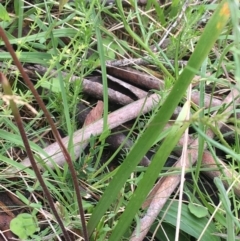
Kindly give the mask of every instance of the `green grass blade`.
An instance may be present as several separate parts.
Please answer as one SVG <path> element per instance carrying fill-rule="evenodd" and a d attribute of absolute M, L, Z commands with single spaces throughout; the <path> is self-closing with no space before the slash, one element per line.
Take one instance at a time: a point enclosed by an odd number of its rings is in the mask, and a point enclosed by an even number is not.
<path fill-rule="evenodd" d="M 211 145 L 217 148 L 218 148 L 223 151 L 227 153 L 226 154 L 230 155 L 232 158 L 236 159 L 236 161 L 240 163 L 240 154 L 237 153 L 231 149 L 222 145 L 223 144 L 220 144 L 216 141 L 210 138 L 203 132 L 202 131 L 202 130 L 196 127 L 194 128 L 197 130 L 198 134 L 199 134 L 203 137 L 204 137 L 209 146 L 211 146 Z"/>
<path fill-rule="evenodd" d="M 22 1 L 17 1 L 18 2 L 17 5 L 16 14 L 18 17 L 18 38 L 22 37 L 23 25 L 23 16 L 24 2 Z M 16 0 L 15 3 L 16 4 Z"/>
<path fill-rule="evenodd" d="M 107 77 L 105 57 L 104 51 L 103 40 L 101 36 L 100 27 L 101 19 L 100 14 L 96 15 L 94 11 L 95 18 L 96 16 L 95 23 L 96 24 L 95 28 L 97 40 L 97 45 L 100 61 L 101 68 L 102 74 L 103 95 L 104 108 L 103 117 L 103 131 L 101 136 L 100 139 L 102 139 L 101 142 L 101 147 L 98 156 L 95 166 L 98 166 L 103 152 L 105 142 L 105 138 L 109 135 L 108 132 L 108 125 L 107 121 L 108 117 L 108 86 Z"/>
<path fill-rule="evenodd" d="M 37 42 L 43 39 L 49 38 L 49 33 L 48 31 L 43 31 L 45 32 L 42 32 L 28 36 L 20 38 L 16 38 L 12 39 L 9 40 L 11 44 L 16 44 L 28 42 Z M 54 38 L 59 38 L 68 36 L 69 37 L 73 37 L 77 34 L 77 30 L 76 30 L 72 28 L 63 28 L 59 29 L 52 29 L 50 32 L 52 35 L 53 33 Z M 1 46 L 5 45 L 4 44 L 1 40 L 0 45 Z"/>
<path fill-rule="evenodd" d="M 17 169 L 18 170 L 24 170 L 25 173 L 29 175 L 29 177 L 34 178 L 36 178 L 34 171 L 29 168 L 24 167 L 21 163 L 17 162 L 14 160 L 12 160 L 12 159 L 5 156 L 0 153 L 0 157 L 2 162 L 8 165 Z M 10 178 L 9 177 L 9 175 L 12 175 L 8 173 L 1 172 L 0 179 Z"/>
<path fill-rule="evenodd" d="M 16 134 L 10 133 L 4 130 L 0 130 L 0 139 L 12 143 L 12 145 L 21 146 L 23 146 L 23 143 L 21 138 L 20 138 L 18 133 Z M 30 143 L 31 149 L 37 153 L 44 155 L 47 157 L 48 157 L 48 156 L 40 146 L 35 143 L 30 141 Z"/>
<path fill-rule="evenodd" d="M 161 108 L 151 122 L 144 133 L 140 137 L 126 158 L 106 190 L 105 191 L 100 201 L 96 207 L 88 223 L 88 232 L 91 234 L 99 222 L 101 218 L 116 198 L 122 187 L 139 162 L 155 141 L 170 118 L 174 110 L 180 101 L 192 79 L 204 60 L 207 56 L 228 20 L 230 15 L 228 5 L 226 1 L 223 1 L 216 10 L 206 27 L 186 67 L 175 84 L 172 90 Z M 118 223 L 110 240 L 120 240 L 124 232 Z M 153 166 L 156 166 L 155 175 L 162 167 L 159 168 L 156 162 L 152 162 L 149 168 L 154 169 Z M 129 216 L 118 222 L 122 224 L 125 220 L 129 224 L 132 220 L 134 216 Z M 156 181 L 157 176 L 153 175 L 148 183 Z M 131 206 L 136 199 L 134 194 L 133 197 L 128 204 Z M 158 127 L 158 131 L 156 131 L 156 126 Z M 143 196 L 148 195 L 145 192 Z M 121 233 L 117 233 L 120 229 Z"/>
<path fill-rule="evenodd" d="M 198 180 L 200 172 L 201 162 L 204 150 L 204 139 L 200 134 L 198 137 L 198 159 L 196 163 L 195 180 Z M 201 110 L 201 112 L 199 114 L 199 119 L 205 118 L 204 117 L 204 103 L 205 87 L 205 83 L 206 82 L 202 81 L 200 83 L 200 100 L 199 107 Z M 202 69 L 201 71 L 203 76 L 205 76 L 206 75 L 207 59 L 206 59 L 202 67 Z M 200 121 L 199 123 L 199 127 L 203 132 L 205 131 L 203 122 Z M 194 192 L 196 191 L 195 189 Z"/>
<path fill-rule="evenodd" d="M 69 139 L 68 148 L 70 152 L 71 157 L 74 159 L 74 153 L 71 147 L 72 145 L 72 140 L 71 136 L 73 135 L 73 130 L 71 122 L 69 107 L 67 99 L 66 88 L 65 83 L 68 81 L 65 81 L 61 72 L 61 67 L 59 63 L 61 58 L 61 54 L 60 57 L 57 48 L 57 46 L 52 29 L 55 27 L 56 23 L 56 21 L 53 21 L 51 14 L 47 11 L 47 14 L 48 22 L 52 24 L 49 25 L 49 30 L 51 30 L 49 35 L 50 35 L 53 51 L 55 57 L 59 56 L 59 59 L 56 59 L 56 62 L 55 62 L 58 75 L 59 83 L 61 91 L 62 103 L 63 101 L 64 115 L 65 119 L 67 128 L 67 132 L 70 137 Z M 45 7 L 47 10 L 47 6 L 45 2 Z"/>
<path fill-rule="evenodd" d="M 17 54 L 19 58 L 20 61 L 26 63 L 41 64 L 45 65 L 52 59 L 52 55 L 47 53 L 35 52 L 17 52 Z M 11 59 L 11 55 L 7 52 L 1 52 L 0 59 L 1 60 L 7 60 Z"/>
<path fill-rule="evenodd" d="M 231 210 L 231 203 L 228 197 L 224 186 L 220 179 L 216 177 L 215 179 L 214 177 L 214 182 L 216 186 L 217 187 L 219 192 L 219 196 L 222 202 L 224 209 L 226 212 L 226 219 L 227 237 L 227 241 L 235 240 L 234 227 L 234 222 L 235 218 L 232 213 Z"/>
<path fill-rule="evenodd" d="M 129 203 L 126 208 L 120 219 L 109 240 L 116 240 L 120 238 L 119 233 L 123 235 L 125 231 L 128 227 L 132 220 L 128 217 L 134 217 L 140 207 L 145 200 L 147 195 L 152 187 L 153 187 L 154 183 L 162 169 L 167 159 L 186 129 L 190 125 L 190 121 L 182 122 L 185 118 L 187 105 L 185 106 L 180 114 L 178 119 L 175 124 L 155 155 L 149 167 L 144 175 L 142 180 L 139 182 L 138 187 Z M 197 116 L 197 113 L 194 115 Z"/>

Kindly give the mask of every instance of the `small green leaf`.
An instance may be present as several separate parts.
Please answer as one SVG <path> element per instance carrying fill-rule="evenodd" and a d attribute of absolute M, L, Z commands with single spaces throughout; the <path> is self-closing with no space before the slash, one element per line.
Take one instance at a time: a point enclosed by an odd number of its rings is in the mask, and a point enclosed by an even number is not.
<path fill-rule="evenodd" d="M 4 21 L 10 21 L 10 19 L 8 13 L 3 5 L 0 3 L 0 19 L 2 19 Z"/>
<path fill-rule="evenodd" d="M 208 215 L 208 211 L 207 208 L 202 206 L 193 204 L 194 203 L 189 203 L 188 208 L 191 213 L 198 218 L 202 218 L 207 216 Z"/>
<path fill-rule="evenodd" d="M 111 133 L 111 132 L 109 129 L 103 132 L 102 133 L 99 138 L 100 141 L 105 140 Z"/>
<path fill-rule="evenodd" d="M 116 53 L 121 54 L 119 55 L 124 55 L 124 51 L 120 45 L 111 38 L 109 37 L 104 37 L 106 38 L 102 38 L 103 45 L 104 49 L 104 53 L 107 58 L 108 59 L 112 60 L 115 59 Z M 120 41 L 123 43 L 125 43 L 125 41 Z"/>
<path fill-rule="evenodd" d="M 115 48 L 120 48 L 117 45 L 111 38 L 107 37 L 106 38 L 102 38 L 103 45 L 104 49 L 104 53 L 106 57 L 109 57 L 106 59 L 115 59 L 115 52 L 113 52 L 117 49 Z"/>
<path fill-rule="evenodd" d="M 24 203 L 28 205 L 29 204 L 29 200 L 22 194 L 18 191 L 16 191 L 16 194 L 20 200 Z"/>
<path fill-rule="evenodd" d="M 58 79 L 54 78 L 50 79 L 52 80 L 46 80 L 42 81 L 40 85 L 41 85 L 41 87 L 48 89 L 55 93 L 60 93 L 61 91 L 60 85 Z"/>
<path fill-rule="evenodd" d="M 10 230 L 15 234 L 22 240 L 24 240 L 31 236 L 37 231 L 39 230 L 36 217 L 26 213 L 21 213 L 23 214 L 20 214 L 15 218 L 11 220 L 10 225 Z"/>

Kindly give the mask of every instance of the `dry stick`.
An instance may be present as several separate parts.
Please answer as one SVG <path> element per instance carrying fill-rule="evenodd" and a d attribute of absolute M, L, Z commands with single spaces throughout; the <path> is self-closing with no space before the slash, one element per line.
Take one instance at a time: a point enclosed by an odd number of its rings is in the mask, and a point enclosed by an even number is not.
<path fill-rule="evenodd" d="M 219 157 L 217 160 L 217 164 L 213 157 L 211 153 L 207 151 L 204 151 L 203 156 L 202 163 L 202 167 L 211 168 L 216 169 L 217 168 L 219 169 L 215 171 L 202 171 L 203 173 L 212 179 L 213 179 L 222 175 L 223 172 L 226 177 L 226 179 L 222 180 L 222 182 L 227 190 L 228 186 L 229 188 L 229 184 L 227 180 L 235 180 L 239 179 L 239 173 L 235 171 L 230 171 L 228 167 L 225 162 L 223 162 Z M 235 194 L 239 197 L 240 197 L 240 186 L 234 185 L 233 188 Z M 221 171 L 217 171 L 219 170 L 220 167 L 222 169 L 222 173 Z"/>
<path fill-rule="evenodd" d="M 125 82 L 119 79 L 108 74 L 106 75 L 108 79 L 117 84 L 121 86 L 127 90 L 131 92 L 132 96 L 133 95 L 139 99 L 144 98 L 147 94 L 147 92 L 142 90 L 135 86 Z M 97 70 L 97 72 L 102 74 L 103 73 L 99 70 Z"/>
<path fill-rule="evenodd" d="M 90 80 L 86 79 L 84 79 L 82 83 L 82 91 L 93 97 L 97 99 L 102 99 L 103 97 L 103 85 L 100 83 L 94 82 Z M 110 103 L 111 102 L 115 102 L 116 104 L 125 105 L 126 105 L 133 102 L 135 100 L 128 96 L 112 89 L 108 88 L 108 94 Z M 75 80 L 79 79 L 79 77 L 73 76 L 71 77 L 71 81 L 75 81 Z M 147 93 L 146 94 L 147 96 Z"/>
<path fill-rule="evenodd" d="M 81 83 L 82 85 L 82 91 L 93 97 L 98 99 L 102 99 L 103 91 L 103 85 L 100 83 L 92 81 L 88 79 L 83 79 Z M 116 91 L 110 88 L 108 88 L 108 95 L 109 101 L 114 102 L 121 105 L 126 105 L 133 102 L 134 100 L 130 97 L 118 91 Z M 37 72 L 42 75 L 46 73 L 48 69 L 46 67 L 39 65 L 35 65 L 33 66 L 29 66 L 28 69 L 33 70 Z M 131 86 L 130 89 L 133 89 L 134 93 L 136 90 L 139 94 L 138 98 L 140 95 L 142 98 L 145 92 L 145 97 L 147 94 L 147 92 L 143 91 L 138 88 L 134 86 Z M 79 76 L 71 75 L 69 81 L 72 82 L 79 80 Z M 57 72 L 55 70 L 51 70 L 49 75 L 56 76 Z M 64 76 L 68 76 L 69 74 L 65 72 L 60 73 Z M 117 81 L 122 82 L 122 85 L 124 85 L 124 82 L 120 80 Z"/>
<path fill-rule="evenodd" d="M 149 97 L 141 99 L 130 104 L 115 111 L 108 115 L 108 124 L 110 130 L 122 124 L 135 118 L 141 114 L 145 114 L 154 108 L 158 102 L 160 98 L 158 94 L 154 94 Z M 75 132 L 73 136 L 73 142 L 75 157 L 79 157 L 82 150 L 82 145 L 87 141 L 88 141 L 91 135 L 98 135 L 102 133 L 103 127 L 103 119 L 100 120 Z M 54 165 L 52 163 L 62 166 L 65 162 L 64 156 L 59 151 L 60 148 L 58 143 L 54 143 L 43 149 L 46 155 L 40 155 L 43 160 L 46 160 L 46 164 L 51 167 Z M 20 163 L 25 167 L 29 167 L 30 163 L 28 157 Z M 65 146 L 68 146 L 69 138 L 70 137 L 66 137 L 61 140 Z M 13 173 L 14 169 L 11 169 L 9 173 Z"/>
<path fill-rule="evenodd" d="M 155 94 L 145 99 L 145 98 L 134 102 L 118 110 L 113 112 L 109 115 L 108 120 L 109 128 L 112 129 L 124 123 L 137 117 L 141 113 L 141 109 L 143 106 L 142 112 L 143 114 L 149 112 L 154 106 L 154 104 L 159 98 L 157 94 Z M 97 135 L 101 134 L 103 126 L 102 127 L 103 120 L 100 120 L 95 123 L 87 127 L 81 129 L 75 132 L 73 136 L 73 140 L 75 157 L 78 158 L 80 154 L 85 147 L 87 142 L 91 135 Z M 53 143 L 44 149 L 45 155 L 39 154 L 43 160 L 47 160 L 47 165 L 54 168 L 53 164 L 61 166 L 65 163 L 64 157 L 60 151 L 58 143 Z M 27 167 L 31 166 L 28 158 L 25 158 L 21 163 L 23 166 Z M 215 106 L 220 106 L 222 102 L 216 99 L 211 103 Z M 197 93 L 193 92 L 192 96 L 196 104 L 198 101 Z M 206 95 L 205 105 L 206 103 L 207 108 L 211 102 L 210 99 Z M 62 139 L 64 145 L 68 146 L 68 136 Z M 6 171 L 10 174 L 14 173 L 17 169 L 11 169 Z M 177 107 L 175 115 L 178 115 L 180 111 Z M 146 103 L 144 103 L 146 99 Z"/>
<path fill-rule="evenodd" d="M 129 150 L 130 150 L 133 145 L 133 144 L 132 140 L 128 139 L 126 141 L 127 136 L 125 134 L 121 133 L 115 133 L 107 137 L 106 142 L 107 143 L 109 144 L 109 148 L 110 148 L 115 151 L 122 145 L 122 149 Z M 147 156 L 144 156 L 139 163 L 141 166 L 145 166 L 145 167 L 149 166 L 151 162 L 148 158 Z"/>
<path fill-rule="evenodd" d="M 160 179 L 153 189 L 151 193 L 148 198 L 151 202 L 147 211 L 144 217 L 140 221 L 138 229 L 141 232 L 134 231 L 131 238 L 131 241 L 142 241 L 146 236 L 151 226 L 156 219 L 160 211 L 163 207 L 172 193 L 176 188 L 179 184 L 180 180 L 180 175 L 176 175 L 174 176 L 170 176 Z M 187 155 L 186 168 L 191 167 L 196 161 L 198 157 L 198 139 L 194 140 L 189 149 Z M 239 94 L 238 90 L 233 89 L 225 99 L 222 104 L 228 104 L 232 102 Z M 226 114 L 226 118 L 231 114 L 232 106 L 230 106 L 223 112 Z M 214 134 L 211 130 L 207 130 L 207 134 L 209 138 L 213 138 Z M 173 167 L 181 168 L 181 157 Z M 183 145 L 183 140 L 181 139 L 179 144 Z M 221 124 L 223 123 L 219 124 L 219 128 L 223 125 Z M 138 237 L 136 233 L 140 233 Z"/>
<path fill-rule="evenodd" d="M 119 154 L 123 152 L 118 149 L 121 145 L 121 149 L 130 150 L 133 145 L 133 141 L 127 137 L 124 133 L 120 132 L 119 132 L 118 128 L 116 128 L 112 131 L 114 132 L 106 138 L 105 142 L 108 144 L 110 149 L 115 152 L 116 151 L 118 150 Z M 84 126 L 88 125 L 86 124 L 87 117 L 91 111 L 89 110 L 91 109 L 86 109 L 82 111 L 78 118 L 78 122 L 79 120 L 81 125 L 84 120 Z M 148 167 L 150 163 L 150 161 L 145 155 L 139 163 L 139 165 Z M 88 124 L 91 124 L 100 119 L 101 118 L 96 118 L 98 119 L 95 119 L 89 123 Z M 102 101 L 98 101 L 98 103 L 100 102 Z M 106 162 L 105 165 L 107 164 Z"/>
<path fill-rule="evenodd" d="M 101 119 L 103 113 L 104 105 L 102 101 L 98 101 L 96 106 L 88 113 L 83 124 L 84 128 L 85 127 L 95 122 L 100 119 Z M 89 141 L 88 141 L 82 144 L 82 150 L 84 150 L 87 146 L 89 143 Z M 52 163 L 54 163 L 56 166 L 58 163 L 58 162 L 54 160 Z M 77 158 L 80 156 L 75 157 Z M 63 162 L 62 165 L 64 164 Z"/>
<path fill-rule="evenodd" d="M 151 90 L 151 89 L 156 90 L 163 89 L 164 87 L 164 81 L 160 79 L 153 76 L 132 68 L 126 67 L 120 67 L 122 68 L 116 67 L 107 67 L 107 70 L 108 74 L 111 74 L 120 79 L 125 80 L 129 83 L 133 84 L 137 86 L 142 87 L 146 89 Z"/>
<path fill-rule="evenodd" d="M 164 85 L 164 81 L 158 79 L 154 77 L 148 76 L 146 74 L 142 74 L 142 76 L 137 79 L 134 79 L 134 83 L 135 82 L 139 84 L 141 81 L 141 87 L 148 89 L 148 90 L 153 89 L 160 90 Z M 93 96 L 96 98 L 102 98 L 103 88 L 101 84 L 99 83 L 94 82 L 87 79 L 84 79 L 82 83 L 83 91 L 83 92 Z M 108 90 L 109 100 L 111 101 L 122 105 L 126 105 L 133 102 L 134 100 L 127 96 L 119 92 L 110 89 Z M 35 71 L 42 75 L 46 73 L 48 69 L 46 67 L 39 65 L 35 65 L 33 66 L 29 66 L 27 70 L 30 75 L 31 73 L 31 76 L 35 76 L 37 75 L 29 70 L 31 70 Z M 212 103 L 212 106 L 221 106 L 222 101 L 219 100 L 215 98 L 213 98 L 209 95 L 205 95 L 205 106 L 209 106 L 210 103 Z M 197 91 L 193 91 L 191 96 L 191 100 L 198 105 L 199 101 L 199 92 Z M 69 80 L 69 81 L 73 82 L 79 80 L 79 76 L 72 75 Z M 56 76 L 56 72 L 57 71 L 53 70 L 49 72 L 52 76 Z M 65 72 L 61 72 L 65 77 L 69 74 Z M 197 80 L 199 79 L 199 76 L 197 76 L 193 77 Z M 122 77 L 127 78 L 126 74 Z M 141 97 L 142 95 L 143 92 L 141 92 Z M 14 66 L 11 67 L 14 69 Z M 147 91 L 146 93 L 147 96 Z"/>
<path fill-rule="evenodd" d="M 143 76 L 139 76 L 139 78 L 134 80 L 142 84 L 143 87 L 153 89 L 159 89 L 159 80 L 148 76 L 146 75 L 141 75 Z M 39 65 L 34 65 L 24 69 L 28 74 L 29 75 L 33 77 L 33 78 L 36 77 L 35 71 L 42 75 L 47 71 L 47 68 L 43 66 Z M 220 100 L 213 98 L 212 97 L 212 101 L 210 95 L 205 95 L 205 106 L 208 107 L 212 102 L 212 106 L 220 106 L 222 102 Z M 85 92 L 88 92 L 88 88 L 89 89 L 93 91 L 96 90 L 96 83 L 88 80 L 84 80 L 82 84 Z M 52 164 L 49 160 L 49 164 L 52 168 L 54 163 L 58 165 L 63 165 L 64 161 L 63 157 L 56 156 L 52 156 Z M 192 101 L 197 104 L 199 103 L 199 92 L 197 91 L 193 91 L 191 97 Z M 109 98 L 116 101 L 121 102 L 117 99 L 123 99 L 121 95 L 118 95 L 122 93 L 120 93 L 116 95 L 114 93 L 110 92 L 109 93 Z M 181 110 L 181 107 L 178 107 L 174 112 L 173 116 L 178 116 Z M 47 152 L 45 156 L 43 154 L 44 160 L 47 156 L 51 156 L 51 154 L 47 151 L 51 148 L 43 149 Z M 29 165 L 29 160 L 25 159 L 22 164 L 28 167 Z M 72 76 L 69 81 L 74 81 L 80 78 L 76 76 Z M 8 173 L 12 172 L 12 173 L 16 171 L 15 169 L 11 168 L 7 171 Z M 82 151 L 87 144 L 87 142 L 81 145 L 81 149 Z M 55 76 L 56 72 L 56 71 L 52 70 L 50 74 Z M 126 104 L 127 102 L 132 102 L 134 100 L 130 99 L 129 101 L 128 100 L 121 104 Z M 13 71 L 17 70 L 15 66 L 10 66 Z M 80 154 L 80 152 L 75 153 L 77 154 L 76 158 L 78 158 Z M 7 67 L 1 63 L 0 64 L 3 68 Z M 63 72 L 62 73 L 63 75 L 67 75 L 67 73 Z M 55 153 L 59 152 L 59 150 L 55 150 L 54 154 Z M 100 91 L 100 98 L 102 94 L 102 91 Z M 95 96 L 98 94 L 93 92 Z M 94 131 L 91 133 L 94 135 Z M 126 76 L 123 77 L 126 78 Z M 133 117 L 134 118 L 137 116 Z M 95 133 L 98 134 L 100 133 Z"/>
<path fill-rule="evenodd" d="M 143 56 L 145 57 L 139 58 L 126 59 L 116 60 L 110 60 L 106 61 L 107 68 L 108 67 L 123 67 L 132 66 L 141 65 L 145 66 L 153 64 L 153 59 L 147 56 Z M 168 64 L 165 59 L 160 57 L 160 59 L 164 64 L 165 65 L 174 65 L 175 63 L 175 61 L 173 60 L 168 60 L 169 62 Z M 187 61 L 182 60 L 178 60 L 180 61 L 177 61 L 178 65 L 183 67 L 187 65 Z"/>
<path fill-rule="evenodd" d="M 10 106 L 11 108 L 20 133 L 22 139 L 28 156 L 36 176 L 47 198 L 49 205 L 53 212 L 58 223 L 61 228 L 63 233 L 66 240 L 71 241 L 70 237 L 55 207 L 53 199 L 48 189 L 48 188 L 43 179 L 40 172 L 34 159 L 34 157 L 30 147 L 28 139 L 26 135 L 22 121 L 16 104 L 13 99 L 11 100 L 10 101 Z M 2 84 L 5 94 L 12 96 L 13 96 L 13 94 L 11 90 L 11 87 L 8 81 L 5 76 L 1 73 L 0 74 L 0 81 Z"/>
<path fill-rule="evenodd" d="M 134 82 L 144 88 L 149 90 L 152 89 L 161 90 L 164 85 L 164 81 L 151 76 L 146 75 L 143 72 L 141 76 L 134 77 L 132 83 Z M 100 99 L 102 98 L 102 84 L 94 82 L 87 79 L 84 79 L 82 83 L 81 83 L 83 88 L 83 92 L 93 96 Z M 116 91 L 109 89 L 108 92 L 110 101 L 123 105 L 126 105 L 133 102 L 134 100 L 128 96 Z M 48 69 L 43 66 L 34 64 L 36 65 L 26 67 L 24 70 L 27 74 L 33 78 L 37 78 L 35 72 L 39 73 L 40 75 L 44 75 Z M 215 98 L 213 98 L 209 95 L 205 95 L 205 106 L 209 106 L 209 103 L 212 103 L 212 106 L 221 106 L 222 101 Z M 193 91 L 191 97 L 192 101 L 197 104 L 199 103 L 199 91 Z M 80 80 L 78 76 L 72 75 L 69 81 L 75 82 L 73 81 Z M 56 76 L 56 69 L 49 72 L 51 76 Z M 17 69 L 14 65 L 10 66 L 11 70 L 16 71 Z M 7 68 L 7 66 L 0 62 L 0 66 L 3 68 Z M 65 71 L 60 73 L 64 76 L 69 75 Z M 125 80 L 127 77 L 127 72 L 122 76 Z M 198 80 L 200 76 L 193 77 Z M 181 108 L 178 109 L 181 110 Z"/>
<path fill-rule="evenodd" d="M 43 111 L 52 129 L 53 134 L 61 149 L 69 166 L 73 181 L 77 199 L 82 225 L 83 231 L 83 235 L 85 239 L 85 241 L 89 241 L 85 220 L 84 213 L 81 196 L 78 184 L 78 182 L 75 170 L 69 154 L 66 148 L 63 144 L 61 140 L 61 138 L 57 130 L 49 112 L 48 111 L 45 106 L 42 99 L 41 99 L 28 76 L 24 71 L 23 67 L 18 59 L 16 54 L 7 37 L 3 29 L 0 26 L 0 35 L 4 42 L 6 46 L 6 47 L 10 53 L 15 64 L 18 68 L 26 84 L 33 94 L 40 107 Z M 61 227 L 66 237 L 66 239 L 70 241 L 70 238 L 64 227 L 64 226 Z M 45 191 L 49 192 L 48 191 L 47 187 L 45 187 Z M 56 215 L 57 213 L 55 209 L 53 209 L 55 214 Z M 39 170 L 35 169 L 34 168 L 35 173 Z M 35 161 L 33 158 L 33 162 L 35 163 Z"/>
<path fill-rule="evenodd" d="M 205 94 L 204 99 L 204 104 L 205 108 L 209 108 L 211 104 L 211 107 L 215 107 L 219 106 L 219 108 L 222 104 L 222 101 L 213 97 L 209 96 L 211 95 Z M 199 91 L 193 91 L 191 95 L 191 101 L 197 105 L 199 105 L 200 101 L 200 96 Z"/>
<path fill-rule="evenodd" d="M 116 3 L 116 1 L 114 0 L 105 0 L 101 1 L 102 5 L 103 3 L 108 6 L 115 5 Z M 139 6 L 143 6 L 147 4 L 149 2 L 146 0 L 138 0 L 137 3 Z M 130 7 L 132 6 L 130 2 L 128 1 L 124 1 L 126 0 L 122 1 L 122 5 L 125 7 Z M 159 3 L 160 5 L 160 2 Z"/>

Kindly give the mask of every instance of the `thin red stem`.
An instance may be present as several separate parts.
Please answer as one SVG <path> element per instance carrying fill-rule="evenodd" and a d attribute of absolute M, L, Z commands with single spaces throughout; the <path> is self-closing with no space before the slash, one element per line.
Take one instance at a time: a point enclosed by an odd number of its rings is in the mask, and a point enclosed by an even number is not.
<path fill-rule="evenodd" d="M 82 225 L 83 230 L 83 234 L 85 241 L 89 241 L 87 230 L 86 226 L 84 213 L 80 191 L 78 182 L 75 170 L 70 156 L 64 145 L 52 119 L 50 114 L 46 108 L 41 98 L 34 87 L 34 86 L 26 73 L 23 68 L 22 65 L 18 59 L 16 54 L 11 45 L 3 29 L 0 26 L 0 35 L 4 42 L 9 52 L 10 53 L 15 64 L 19 70 L 27 86 L 28 86 L 35 98 L 47 119 L 49 124 L 50 125 L 54 136 L 62 151 L 67 163 L 68 163 L 69 167 L 72 177 L 76 194 Z"/>

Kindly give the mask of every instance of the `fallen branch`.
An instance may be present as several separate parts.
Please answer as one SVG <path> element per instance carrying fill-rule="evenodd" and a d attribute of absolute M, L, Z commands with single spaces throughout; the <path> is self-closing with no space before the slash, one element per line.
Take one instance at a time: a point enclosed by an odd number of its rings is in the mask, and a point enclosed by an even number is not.
<path fill-rule="evenodd" d="M 115 111 L 108 116 L 108 126 L 110 130 L 122 124 L 135 118 L 140 115 L 148 112 L 154 108 L 158 104 L 159 98 L 158 94 L 154 94 L 149 97 L 141 99 L 130 104 Z M 103 118 L 94 123 L 79 130 L 74 133 L 72 142 L 74 150 L 75 158 L 79 157 L 83 149 L 83 145 L 88 141 L 91 135 L 98 135 L 102 133 L 103 127 Z M 46 155 L 38 154 L 41 158 L 48 166 L 52 167 L 56 165 L 62 166 L 65 162 L 65 158 L 60 151 L 60 147 L 56 142 L 43 149 Z M 25 167 L 30 167 L 30 163 L 28 158 L 26 158 L 20 163 Z M 69 136 L 62 139 L 63 144 L 67 147 L 69 142 Z M 16 168 L 11 168 L 5 171 L 10 174 L 11 174 L 17 171 Z"/>

